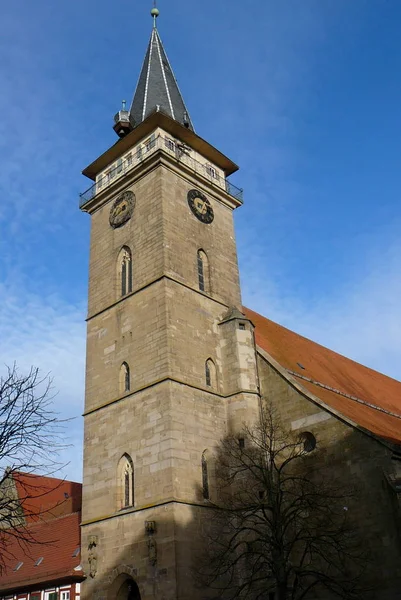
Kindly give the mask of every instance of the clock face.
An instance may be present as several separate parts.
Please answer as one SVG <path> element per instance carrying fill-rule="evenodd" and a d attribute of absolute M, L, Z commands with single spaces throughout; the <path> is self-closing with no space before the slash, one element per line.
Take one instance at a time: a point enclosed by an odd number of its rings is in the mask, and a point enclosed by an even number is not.
<path fill-rule="evenodd" d="M 110 224 L 113 228 L 117 228 L 121 226 L 125 223 L 131 218 L 135 204 L 135 197 L 134 193 L 130 191 L 124 192 L 116 199 L 111 208 L 109 218 Z"/>
<path fill-rule="evenodd" d="M 201 221 L 204 223 L 209 224 L 213 221 L 214 217 L 213 209 L 210 202 L 207 198 L 201 191 L 195 189 L 191 189 L 188 193 L 187 197 L 189 206 L 194 215 Z"/>

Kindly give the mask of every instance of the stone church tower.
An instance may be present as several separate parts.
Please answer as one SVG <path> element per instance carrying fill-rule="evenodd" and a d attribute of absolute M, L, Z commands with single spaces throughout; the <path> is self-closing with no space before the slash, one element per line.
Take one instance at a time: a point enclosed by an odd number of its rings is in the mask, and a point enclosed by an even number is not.
<path fill-rule="evenodd" d="M 88 312 L 82 531 L 83 565 L 87 578 L 83 586 L 83 598 L 109 599 L 176 600 L 205 597 L 194 589 L 191 568 L 196 557 L 198 525 L 213 494 L 212 452 L 226 433 L 241 429 L 243 422 L 257 418 L 259 406 L 255 344 L 252 324 L 241 312 L 241 299 L 232 211 L 242 204 L 242 193 L 226 180 L 238 166 L 196 134 L 156 28 L 157 9 L 153 9 L 154 27 L 130 110 L 124 108 L 116 115 L 114 129 L 120 139 L 83 171 L 95 184 L 81 197 L 81 209 L 91 215 L 90 271 Z"/>

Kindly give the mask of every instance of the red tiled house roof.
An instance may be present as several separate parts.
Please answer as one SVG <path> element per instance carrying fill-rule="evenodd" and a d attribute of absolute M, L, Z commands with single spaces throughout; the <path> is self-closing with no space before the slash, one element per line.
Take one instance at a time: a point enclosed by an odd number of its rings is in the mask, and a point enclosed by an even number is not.
<path fill-rule="evenodd" d="M 7 554 L 5 558 L 5 567 L 0 576 L 0 592 L 4 592 L 52 582 L 71 581 L 80 581 L 84 578 L 82 570 L 74 570 L 80 563 L 80 554 L 73 556 L 80 545 L 80 512 L 56 518 L 49 522 L 33 523 L 28 527 L 29 533 L 36 541 L 24 547 L 13 537 L 7 547 Z M 34 566 L 40 557 L 44 557 L 38 566 Z M 14 570 L 19 562 L 23 563 L 19 570 Z"/>
<path fill-rule="evenodd" d="M 15 483 L 17 491 L 25 516 L 27 525 L 28 523 L 52 519 L 59 516 L 81 511 L 82 488 L 82 484 L 61 479 L 17 472 L 13 474 L 13 479 Z"/>
<path fill-rule="evenodd" d="M 324 347 L 279 325 L 251 310 L 243 307 L 244 314 L 254 323 L 256 344 L 287 371 L 288 376 L 292 378 L 308 393 L 313 394 L 330 408 L 339 413 L 345 418 L 376 435 L 396 443 L 401 443 L 401 382 L 377 372 Z M 299 367 L 298 362 L 305 368 Z"/>

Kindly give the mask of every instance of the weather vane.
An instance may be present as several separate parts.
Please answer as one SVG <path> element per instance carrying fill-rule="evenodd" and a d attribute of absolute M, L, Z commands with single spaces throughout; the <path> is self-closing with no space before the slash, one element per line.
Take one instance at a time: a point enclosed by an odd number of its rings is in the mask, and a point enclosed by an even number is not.
<path fill-rule="evenodd" d="M 153 0 L 153 7 L 151 11 L 151 15 L 152 15 L 154 22 L 154 28 L 156 28 L 156 20 L 160 13 L 157 7 L 157 3 L 156 0 Z"/>

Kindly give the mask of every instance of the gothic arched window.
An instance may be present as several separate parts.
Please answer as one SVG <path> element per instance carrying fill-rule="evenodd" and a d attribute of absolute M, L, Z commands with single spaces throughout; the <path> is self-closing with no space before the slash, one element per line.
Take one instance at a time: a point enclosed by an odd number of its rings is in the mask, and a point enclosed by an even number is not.
<path fill-rule="evenodd" d="M 120 284 L 120 295 L 124 296 L 132 291 L 132 254 L 130 249 L 126 246 L 124 246 L 121 251 L 119 256 L 118 267 L 118 272 Z"/>
<path fill-rule="evenodd" d="M 134 471 L 132 459 L 128 454 L 124 454 L 119 462 L 118 469 L 117 494 L 117 501 L 118 509 L 126 508 L 134 505 Z"/>
<path fill-rule="evenodd" d="M 120 393 L 124 393 L 130 391 L 130 372 L 129 365 L 125 362 L 123 362 L 120 368 L 119 381 L 119 389 Z"/>
<path fill-rule="evenodd" d="M 205 499 L 209 499 L 209 488 L 208 465 L 208 453 L 206 449 L 202 454 L 201 464 L 202 472 L 202 484 L 203 498 Z"/>
<path fill-rule="evenodd" d="M 205 380 L 206 386 L 214 388 L 216 388 L 217 381 L 216 370 L 215 364 L 211 358 L 209 358 L 205 363 Z"/>
<path fill-rule="evenodd" d="M 199 290 L 208 293 L 210 292 L 210 285 L 209 262 L 206 253 L 200 248 L 197 253 L 197 262 L 198 282 Z"/>

